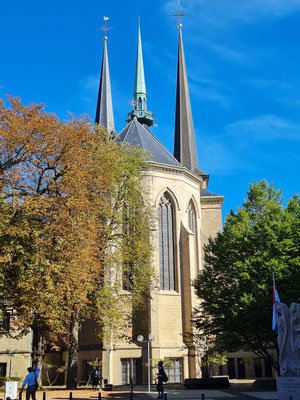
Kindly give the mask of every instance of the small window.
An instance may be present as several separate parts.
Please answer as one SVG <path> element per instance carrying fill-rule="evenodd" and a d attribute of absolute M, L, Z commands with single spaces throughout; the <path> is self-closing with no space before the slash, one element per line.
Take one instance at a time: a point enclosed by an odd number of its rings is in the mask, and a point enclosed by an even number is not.
<path fill-rule="evenodd" d="M 131 262 L 127 263 L 123 263 L 122 283 L 122 286 L 123 290 L 130 291 L 134 290 L 133 289 L 133 263 Z"/>
<path fill-rule="evenodd" d="M 133 384 L 142 384 L 142 368 L 141 359 L 139 358 L 133 358 L 131 359 L 121 359 L 121 385 L 129 385 L 130 383 L 131 371 L 131 367 L 133 368 L 132 373 L 133 380 Z"/>
<path fill-rule="evenodd" d="M 0 363 L 0 377 L 6 377 L 7 363 Z"/>
<path fill-rule="evenodd" d="M 171 383 L 181 383 L 182 381 L 182 359 L 180 358 L 171 358 L 167 360 L 165 368 L 164 368 L 168 377 L 168 382 Z"/>
<path fill-rule="evenodd" d="M 189 203 L 188 210 L 188 226 L 190 230 L 194 235 L 194 245 L 193 243 L 194 249 L 194 253 L 195 261 L 194 259 L 195 267 L 195 274 L 199 273 L 199 265 L 198 258 L 199 260 L 198 251 L 198 238 L 197 233 L 196 214 L 195 209 L 193 204 L 191 200 Z"/>
<path fill-rule="evenodd" d="M 195 212 L 193 208 L 191 201 L 189 204 L 188 211 L 188 225 L 190 230 L 194 233 L 196 232 L 196 225 L 195 216 Z"/>
<path fill-rule="evenodd" d="M 142 100 L 139 96 L 138 103 L 138 109 L 140 109 L 141 111 L 142 107 Z"/>

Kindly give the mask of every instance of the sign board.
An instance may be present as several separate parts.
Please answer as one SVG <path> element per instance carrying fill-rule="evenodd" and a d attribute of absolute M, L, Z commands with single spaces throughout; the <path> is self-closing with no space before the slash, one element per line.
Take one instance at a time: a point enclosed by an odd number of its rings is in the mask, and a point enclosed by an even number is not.
<path fill-rule="evenodd" d="M 300 377 L 278 377 L 276 378 L 277 386 L 277 392 L 278 400 L 300 400 Z"/>
<path fill-rule="evenodd" d="M 16 381 L 7 381 L 9 382 L 5 382 L 4 399 L 4 400 L 8 399 L 6 398 L 8 397 L 13 400 L 13 399 L 17 399 L 17 392 L 18 382 Z"/>

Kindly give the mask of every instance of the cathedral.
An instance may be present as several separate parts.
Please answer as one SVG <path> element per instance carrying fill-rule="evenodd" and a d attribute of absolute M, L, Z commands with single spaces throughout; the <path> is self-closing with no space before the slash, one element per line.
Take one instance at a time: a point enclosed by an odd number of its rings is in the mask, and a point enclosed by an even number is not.
<path fill-rule="evenodd" d="M 150 154 L 149 167 L 143 176 L 149 193 L 151 204 L 157 212 L 158 217 L 154 228 L 151 232 L 151 241 L 153 248 L 152 262 L 158 281 L 157 287 L 152 291 L 148 312 L 148 332 L 146 338 L 133 338 L 132 343 L 113 339 L 108 343 L 102 343 L 96 334 L 97 325 L 92 323 L 80 333 L 79 346 L 78 384 L 87 382 L 91 367 L 91 362 L 98 358 L 102 364 L 102 376 L 113 385 L 129 384 L 130 366 L 133 366 L 134 384 L 145 384 L 148 380 L 148 356 L 153 367 L 160 360 L 165 360 L 166 369 L 170 383 L 181 383 L 185 378 L 201 377 L 201 351 L 191 340 L 193 329 L 191 323 L 192 310 L 198 303 L 192 287 L 192 281 L 203 267 L 203 246 L 209 237 L 222 230 L 221 210 L 224 197 L 208 190 L 209 176 L 199 168 L 182 36 L 182 27 L 179 23 L 176 102 L 174 134 L 174 151 L 172 155 L 152 132 L 153 114 L 148 110 L 140 27 L 138 33 L 133 109 L 127 114 L 127 124 L 117 136 L 118 140 L 145 150 Z M 0 372 L 5 375 L 12 370 L 12 375 L 23 377 L 25 369 L 30 365 L 31 349 L 31 337 L 28 335 L 19 341 L 1 337 L 0 343 L 2 351 L 0 355 Z M 107 38 L 105 35 L 95 122 L 109 131 L 115 133 L 113 108 L 108 59 Z M 58 366 L 67 365 L 67 352 L 46 353 L 44 363 Z M 64 384 L 65 380 L 62 373 L 56 384 Z M 155 375 L 149 368 L 151 381 L 153 384 Z M 47 385 L 47 380 L 43 372 L 43 383 Z"/>
<path fill-rule="evenodd" d="M 150 153 L 149 168 L 145 173 L 145 183 L 150 194 L 150 202 L 158 214 L 157 222 L 151 238 L 154 253 L 152 258 L 154 267 L 159 283 L 157 288 L 152 291 L 149 307 L 148 335 L 150 335 L 149 349 L 153 366 L 160 360 L 168 360 L 166 369 L 169 376 L 169 382 L 183 382 L 185 378 L 201 377 L 199 350 L 191 339 L 193 330 L 191 323 L 192 310 L 198 303 L 193 291 L 192 282 L 203 266 L 202 256 L 203 246 L 209 237 L 222 230 L 221 210 L 224 197 L 208 190 L 209 176 L 199 168 L 183 45 L 182 32 L 182 25 L 179 24 L 178 58 L 177 63 L 177 82 L 174 139 L 174 154 L 170 153 L 151 131 L 153 123 L 153 113 L 148 110 L 140 28 L 138 34 L 133 100 L 133 110 L 128 113 L 127 124 L 117 137 L 119 141 L 144 149 Z M 133 363 L 134 379 L 135 383 L 147 383 L 147 336 L 142 343 L 133 338 L 133 344 L 119 342 L 111 344 L 109 349 L 103 343 L 102 356 L 103 377 L 107 377 L 108 381 L 114 384 L 129 384 L 130 363 Z M 104 127 L 110 132 L 114 132 L 114 123 L 107 48 L 107 37 L 104 37 L 104 49 L 95 122 Z"/>

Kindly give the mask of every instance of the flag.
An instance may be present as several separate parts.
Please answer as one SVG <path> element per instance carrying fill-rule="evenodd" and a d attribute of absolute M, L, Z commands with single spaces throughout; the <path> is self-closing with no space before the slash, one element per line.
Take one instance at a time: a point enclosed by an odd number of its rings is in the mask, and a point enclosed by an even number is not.
<path fill-rule="evenodd" d="M 280 315 L 277 310 L 276 312 L 275 305 L 276 303 L 280 303 L 280 301 L 278 293 L 276 288 L 275 281 L 274 272 L 273 274 L 273 313 L 272 324 L 272 328 L 276 333 L 278 336 L 278 328 L 276 318 L 277 316 L 281 316 Z"/>

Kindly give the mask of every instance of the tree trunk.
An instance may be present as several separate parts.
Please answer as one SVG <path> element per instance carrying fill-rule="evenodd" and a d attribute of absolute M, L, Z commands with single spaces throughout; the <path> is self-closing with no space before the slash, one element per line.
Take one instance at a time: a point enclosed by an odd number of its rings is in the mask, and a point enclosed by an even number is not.
<path fill-rule="evenodd" d="M 38 383 L 39 387 L 42 387 L 42 362 L 44 355 L 45 350 L 44 345 L 44 333 L 40 329 L 36 328 L 34 329 L 33 330 L 33 341 L 32 345 L 33 345 L 32 349 L 33 351 L 32 356 L 33 362 L 37 364 L 37 365 L 40 369 L 40 372 L 38 376 Z"/>
<path fill-rule="evenodd" d="M 76 389 L 77 387 L 78 356 L 78 343 L 79 327 L 79 323 L 78 312 L 71 319 L 70 328 L 70 332 L 69 355 L 68 365 L 67 380 L 67 389 Z"/>

